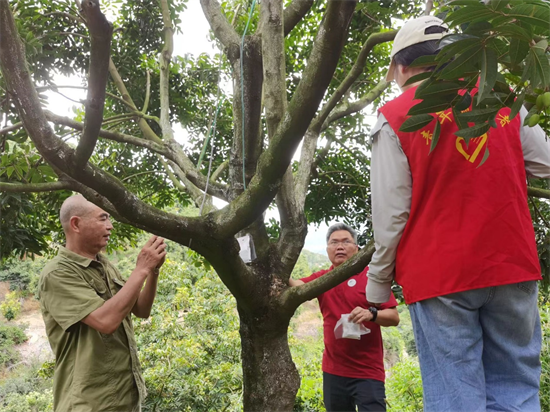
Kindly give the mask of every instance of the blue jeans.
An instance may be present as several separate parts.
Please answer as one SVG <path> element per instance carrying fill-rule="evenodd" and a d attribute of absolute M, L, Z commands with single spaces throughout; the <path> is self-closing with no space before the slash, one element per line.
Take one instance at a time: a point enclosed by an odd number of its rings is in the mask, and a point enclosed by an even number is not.
<path fill-rule="evenodd" d="M 540 319 L 537 304 L 537 283 L 533 281 L 508 285 L 471 290 L 438 297 L 415 303 L 409 306 L 420 363 L 424 392 L 424 412 L 469 412 L 502 411 L 540 412 L 539 392 L 541 367 L 540 363 L 541 337 Z"/>

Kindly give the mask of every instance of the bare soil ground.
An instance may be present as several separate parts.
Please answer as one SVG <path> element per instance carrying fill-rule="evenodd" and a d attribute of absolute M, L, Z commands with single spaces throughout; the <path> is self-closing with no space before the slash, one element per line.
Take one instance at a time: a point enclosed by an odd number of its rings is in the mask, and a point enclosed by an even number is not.
<path fill-rule="evenodd" d="M 23 362 L 31 362 L 35 360 L 44 361 L 53 359 L 53 355 L 47 337 L 44 323 L 40 311 L 39 302 L 33 297 L 27 297 L 22 302 L 22 309 L 20 314 L 15 320 L 11 322 L 25 327 L 25 332 L 29 339 L 17 348 L 21 354 L 21 358 Z M 5 296 L 9 291 L 9 285 L 5 282 L 0 282 L 0 303 L 4 300 Z M 2 315 L 0 315 L 0 320 L 6 322 Z"/>
<path fill-rule="evenodd" d="M 303 303 L 299 316 L 296 316 L 293 320 L 295 327 L 294 336 L 298 339 L 317 338 L 322 340 L 322 318 L 317 299 Z"/>
<path fill-rule="evenodd" d="M 53 359 L 53 354 L 48 341 L 46 334 L 45 326 L 39 309 L 33 309 L 35 310 L 24 312 L 21 314 L 15 322 L 26 326 L 25 332 L 29 338 L 26 342 L 18 346 L 18 349 L 22 355 L 22 359 L 29 360 L 39 359 L 40 361 L 44 361 Z"/>

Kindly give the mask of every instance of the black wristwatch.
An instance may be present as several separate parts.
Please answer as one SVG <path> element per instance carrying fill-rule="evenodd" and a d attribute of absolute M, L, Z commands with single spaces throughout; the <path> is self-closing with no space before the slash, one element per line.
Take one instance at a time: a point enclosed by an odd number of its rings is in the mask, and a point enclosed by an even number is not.
<path fill-rule="evenodd" d="M 370 321 L 373 322 L 375 322 L 377 318 L 378 313 L 378 309 L 375 307 L 369 307 L 368 310 L 372 313 L 373 317 Z"/>

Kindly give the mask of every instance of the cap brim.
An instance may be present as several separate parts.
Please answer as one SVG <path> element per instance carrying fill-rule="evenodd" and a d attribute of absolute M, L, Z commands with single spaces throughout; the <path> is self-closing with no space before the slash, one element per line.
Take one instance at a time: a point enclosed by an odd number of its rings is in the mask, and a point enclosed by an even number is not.
<path fill-rule="evenodd" d="M 395 68 L 395 64 L 393 58 L 392 60 L 387 73 L 386 76 L 386 81 L 389 82 L 395 80 L 394 74 Z"/>

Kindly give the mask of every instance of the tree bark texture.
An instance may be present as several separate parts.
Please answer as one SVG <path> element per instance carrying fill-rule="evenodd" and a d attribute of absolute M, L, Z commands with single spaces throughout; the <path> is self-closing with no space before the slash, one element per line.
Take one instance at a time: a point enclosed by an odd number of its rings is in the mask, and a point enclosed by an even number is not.
<path fill-rule="evenodd" d="M 295 397 L 300 385 L 300 378 L 289 349 L 287 332 L 289 319 L 281 319 L 274 309 L 267 309 L 264 313 L 251 314 L 239 309 L 240 321 L 240 330 L 242 350 L 243 384 L 243 406 L 245 412 L 253 412 L 293 411 Z"/>

